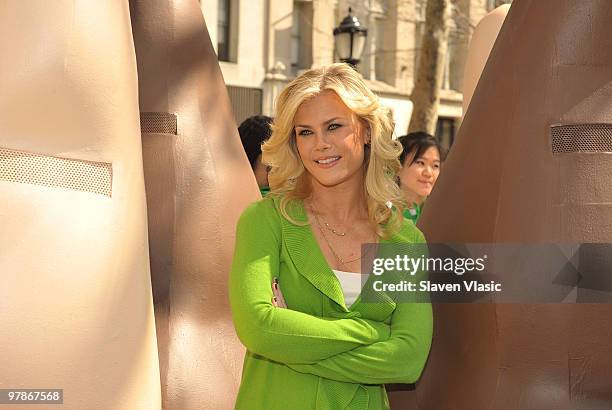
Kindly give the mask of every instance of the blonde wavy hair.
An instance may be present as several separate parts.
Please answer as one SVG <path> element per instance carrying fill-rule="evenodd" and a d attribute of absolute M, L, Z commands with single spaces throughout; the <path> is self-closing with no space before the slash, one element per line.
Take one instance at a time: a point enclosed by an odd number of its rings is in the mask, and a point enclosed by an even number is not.
<path fill-rule="evenodd" d="M 343 102 L 369 129 L 370 143 L 366 144 L 364 165 L 365 169 L 364 188 L 367 204 L 368 217 L 378 236 L 387 237 L 399 230 L 402 220 L 402 211 L 405 205 L 403 197 L 395 181 L 395 177 L 401 166 L 398 158 L 402 150 L 401 144 L 391 138 L 394 126 L 389 110 L 381 104 L 378 98 L 367 86 L 360 75 L 348 65 L 343 62 L 305 71 L 285 87 L 276 100 L 276 112 L 272 126 L 272 135 L 262 146 L 262 162 L 270 167 L 268 178 L 271 189 L 270 195 L 280 197 L 280 212 L 286 219 L 297 225 L 304 225 L 290 216 L 288 209 L 293 201 L 305 199 L 310 194 L 307 173 L 298 152 L 294 128 L 294 117 L 301 104 L 327 90 L 335 92 Z M 389 202 L 393 204 L 393 209 L 389 207 Z"/>

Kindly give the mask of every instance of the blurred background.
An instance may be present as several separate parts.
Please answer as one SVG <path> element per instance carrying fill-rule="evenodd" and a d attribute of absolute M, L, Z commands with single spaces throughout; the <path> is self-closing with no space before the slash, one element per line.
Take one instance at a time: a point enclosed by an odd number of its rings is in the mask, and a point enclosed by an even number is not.
<path fill-rule="evenodd" d="M 217 54 L 238 124 L 248 117 L 260 114 L 273 116 L 274 100 L 284 86 L 303 70 L 340 61 L 350 61 L 364 77 L 370 87 L 392 111 L 395 123 L 395 135 L 400 136 L 411 130 L 423 130 L 435 135 L 446 149 L 451 147 L 462 117 L 462 88 L 464 68 L 472 31 L 478 22 L 491 10 L 512 0 L 233 0 L 199 0 Z M 413 115 L 413 109 L 429 112 L 423 115 Z M 414 92 L 418 83 L 424 92 Z"/>

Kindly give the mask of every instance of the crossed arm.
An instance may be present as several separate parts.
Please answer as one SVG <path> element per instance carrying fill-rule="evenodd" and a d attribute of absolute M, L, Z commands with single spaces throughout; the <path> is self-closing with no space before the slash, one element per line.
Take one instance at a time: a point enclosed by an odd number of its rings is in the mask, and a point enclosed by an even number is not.
<path fill-rule="evenodd" d="M 291 368 L 296 371 L 342 382 L 367 384 L 402 383 L 415 383 L 421 375 L 430 350 L 433 330 L 433 317 L 430 303 L 415 302 L 421 298 L 415 298 L 414 302 L 398 302 L 391 318 L 391 333 L 388 339 L 379 341 L 366 346 L 361 346 L 311 364 L 286 364 Z M 417 231 L 412 239 L 416 243 L 425 243 L 425 239 L 422 233 Z M 277 300 L 283 301 L 281 290 L 275 285 L 274 290 Z M 426 277 L 426 272 L 420 272 L 417 276 L 417 281 Z"/>
<path fill-rule="evenodd" d="M 280 225 L 269 219 L 278 215 L 262 212 L 263 203 L 255 203 L 244 212 L 238 224 L 234 260 L 230 276 L 230 303 L 237 333 L 243 344 L 252 352 L 286 365 L 296 371 L 342 382 L 369 384 L 396 383 L 413 383 L 418 379 L 426 362 L 431 342 L 433 324 L 431 306 L 427 303 L 398 303 L 389 324 L 358 318 L 337 319 L 317 317 L 285 308 L 280 290 L 273 286 L 273 278 L 278 275 L 280 247 Z"/>
<path fill-rule="evenodd" d="M 230 304 L 236 330 L 239 338 L 249 351 L 285 364 L 313 364 L 342 353 L 388 339 L 391 327 L 383 323 L 359 318 L 348 318 L 340 319 L 316 317 L 302 312 L 279 308 L 272 304 L 272 283 L 279 270 L 280 238 L 280 225 L 272 219 L 279 216 L 264 207 L 271 207 L 271 203 L 259 202 L 250 206 L 242 215 L 238 223 L 234 258 L 230 275 Z"/>
<path fill-rule="evenodd" d="M 367 346 L 358 347 L 312 364 L 286 364 L 291 368 L 302 373 L 308 373 L 337 381 L 367 384 L 400 383 L 413 383 L 418 380 L 427 359 L 430 347 L 432 334 L 432 318 L 431 305 L 427 303 L 399 303 L 392 315 L 391 324 L 391 336 L 386 340 L 377 342 Z"/>

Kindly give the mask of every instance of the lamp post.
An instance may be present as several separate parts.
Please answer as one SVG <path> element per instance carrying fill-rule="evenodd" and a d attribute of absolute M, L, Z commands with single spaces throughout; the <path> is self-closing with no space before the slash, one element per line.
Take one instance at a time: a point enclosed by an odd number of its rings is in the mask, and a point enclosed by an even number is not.
<path fill-rule="evenodd" d="M 367 36 L 367 28 L 363 27 L 357 18 L 352 15 L 352 8 L 349 7 L 347 16 L 342 21 L 338 27 L 334 28 L 333 34 L 337 53 L 341 61 L 356 66 L 359 62 L 364 49 Z"/>

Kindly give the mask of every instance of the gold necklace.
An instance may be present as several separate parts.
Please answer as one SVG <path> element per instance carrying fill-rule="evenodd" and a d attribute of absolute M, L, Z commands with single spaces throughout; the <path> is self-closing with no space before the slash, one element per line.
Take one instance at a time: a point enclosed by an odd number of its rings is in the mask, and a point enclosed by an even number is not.
<path fill-rule="evenodd" d="M 335 230 L 332 226 L 331 228 L 330 224 L 323 220 L 324 221 L 322 221 L 326 228 L 334 234 L 338 236 L 345 237 L 348 232 L 349 231 L 343 232 L 342 232 Z M 314 209 L 314 208 L 311 201 L 311 210 Z M 318 224 L 320 225 L 318 218 L 317 220 Z"/>
<path fill-rule="evenodd" d="M 323 221 L 323 222 L 327 229 L 331 231 L 335 235 L 343 237 L 346 236 L 346 232 L 341 232 L 337 231 L 328 224 L 327 222 Z"/>
<path fill-rule="evenodd" d="M 343 266 L 348 267 L 347 264 L 360 260 L 362 258 L 361 254 L 359 257 L 349 260 L 343 260 L 337 253 L 334 249 L 330 242 L 327 238 L 324 230 L 315 211 L 314 207 L 311 201 L 310 207 L 311 211 L 314 216 L 321 233 L 324 239 L 330 250 L 334 256 Z"/>

